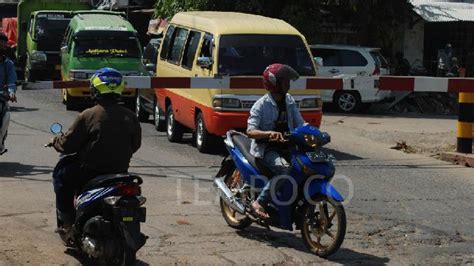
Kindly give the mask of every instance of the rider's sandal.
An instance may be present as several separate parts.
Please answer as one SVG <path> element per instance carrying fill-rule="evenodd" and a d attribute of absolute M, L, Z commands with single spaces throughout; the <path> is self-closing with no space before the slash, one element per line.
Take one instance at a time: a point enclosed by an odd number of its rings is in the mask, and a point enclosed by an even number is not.
<path fill-rule="evenodd" d="M 263 220 L 270 218 L 269 214 L 267 213 L 263 207 L 257 208 L 253 207 L 254 213 L 261 219 L 265 219 Z"/>

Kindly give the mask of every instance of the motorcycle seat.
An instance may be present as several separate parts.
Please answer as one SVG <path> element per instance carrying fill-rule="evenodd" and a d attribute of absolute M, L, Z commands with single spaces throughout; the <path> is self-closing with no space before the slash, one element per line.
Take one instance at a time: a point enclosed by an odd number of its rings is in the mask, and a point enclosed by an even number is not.
<path fill-rule="evenodd" d="M 262 160 L 264 159 L 254 157 L 250 154 L 251 144 L 251 140 L 246 136 L 240 133 L 236 133 L 232 135 L 232 137 L 233 143 L 252 166 L 256 168 L 260 173 L 261 174 L 269 178 L 270 178 L 276 175 L 276 173 Z"/>
<path fill-rule="evenodd" d="M 124 183 L 130 183 L 135 181 L 133 180 L 137 180 L 138 184 L 142 184 L 142 180 L 140 177 L 126 173 L 122 173 L 118 174 L 109 174 L 96 176 L 95 178 L 91 180 L 83 187 L 82 192 L 109 185 L 115 183 L 123 182 Z"/>

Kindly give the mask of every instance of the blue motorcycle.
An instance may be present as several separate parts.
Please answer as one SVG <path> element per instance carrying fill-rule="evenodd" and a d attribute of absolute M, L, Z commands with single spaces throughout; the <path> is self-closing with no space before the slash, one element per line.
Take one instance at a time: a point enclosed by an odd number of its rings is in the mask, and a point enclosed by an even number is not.
<path fill-rule="evenodd" d="M 257 215 L 251 205 L 257 197 L 259 192 L 265 185 L 269 177 L 277 178 L 271 169 L 266 165 L 262 159 L 253 157 L 250 153 L 251 140 L 244 134 L 234 131 L 227 132 L 225 144 L 229 154 L 224 159 L 214 182 L 220 195 L 220 205 L 223 216 L 228 225 L 237 229 L 244 229 L 254 222 L 268 228 L 272 226 L 287 230 L 300 229 L 304 243 L 312 252 L 321 257 L 326 257 L 338 250 L 344 239 L 346 228 L 346 220 L 344 208 L 342 204 L 344 199 L 330 183 L 335 173 L 335 160 L 333 155 L 327 154 L 321 150 L 321 147 L 330 142 L 330 136 L 326 133 L 321 132 L 313 126 L 306 125 L 284 134 L 290 151 L 287 157 L 291 165 L 290 176 L 282 179 L 284 183 L 272 198 L 272 202 L 266 209 L 270 217 L 268 219 L 264 219 Z"/>

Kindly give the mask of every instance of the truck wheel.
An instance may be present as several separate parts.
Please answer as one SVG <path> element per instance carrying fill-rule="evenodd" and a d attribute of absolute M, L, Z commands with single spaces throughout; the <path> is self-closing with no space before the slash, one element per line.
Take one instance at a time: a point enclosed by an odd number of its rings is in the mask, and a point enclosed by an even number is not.
<path fill-rule="evenodd" d="M 361 98 L 359 93 L 358 92 L 350 91 L 338 91 L 334 96 L 334 104 L 335 104 L 338 111 L 344 113 L 354 113 L 358 111 L 361 107 Z"/>
<path fill-rule="evenodd" d="M 69 110 L 74 111 L 78 109 L 78 99 L 75 98 L 77 97 L 70 96 L 66 91 L 64 98 L 63 97 L 63 102 L 66 106 L 66 110 Z"/>
<path fill-rule="evenodd" d="M 164 132 L 166 129 L 166 118 L 165 114 L 161 109 L 159 106 L 157 101 L 155 101 L 154 106 L 154 110 L 153 117 L 155 128 L 157 131 Z"/>
<path fill-rule="evenodd" d="M 25 81 L 28 82 L 35 82 L 37 79 L 35 72 L 34 73 L 31 69 L 25 68 Z"/>
<path fill-rule="evenodd" d="M 184 128 L 183 127 L 179 122 L 175 120 L 175 117 L 173 112 L 172 105 L 169 105 L 167 109 L 167 117 L 166 122 L 167 120 L 167 137 L 170 142 L 177 142 L 181 141 L 184 132 Z"/>
<path fill-rule="evenodd" d="M 215 146 L 216 141 L 215 140 L 215 136 L 209 133 L 204 122 L 203 116 L 201 112 L 200 111 L 197 115 L 195 125 L 196 125 L 195 142 L 197 148 L 201 153 L 205 153 L 211 151 L 213 146 Z"/>

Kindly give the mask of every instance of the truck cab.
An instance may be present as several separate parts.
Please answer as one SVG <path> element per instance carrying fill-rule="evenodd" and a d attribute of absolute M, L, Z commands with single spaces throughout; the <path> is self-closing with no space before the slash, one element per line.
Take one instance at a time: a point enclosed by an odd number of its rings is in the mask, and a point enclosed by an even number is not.
<path fill-rule="evenodd" d="M 38 11 L 32 13 L 27 34 L 27 41 L 25 73 L 25 79 L 28 81 L 35 81 L 39 79 L 43 80 L 50 79 L 60 79 L 60 66 L 61 62 L 60 57 L 60 48 L 64 33 L 73 15 L 71 11 Z"/>

